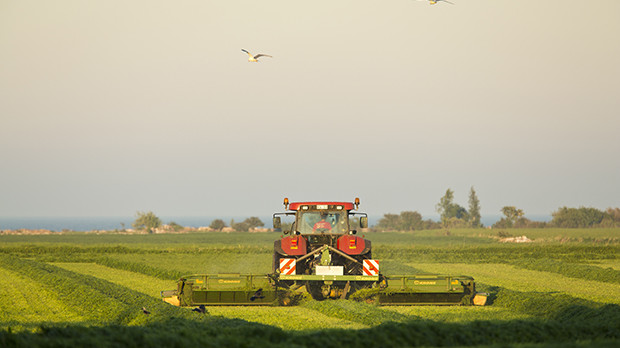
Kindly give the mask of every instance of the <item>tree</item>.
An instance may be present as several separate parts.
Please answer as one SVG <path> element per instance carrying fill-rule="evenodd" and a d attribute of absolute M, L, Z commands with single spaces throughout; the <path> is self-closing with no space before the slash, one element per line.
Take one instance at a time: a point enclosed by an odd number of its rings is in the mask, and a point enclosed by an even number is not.
<path fill-rule="evenodd" d="M 469 199 L 469 209 L 468 213 L 470 226 L 475 228 L 482 227 L 481 221 L 480 208 L 480 203 L 473 186 L 472 186 L 470 190 Z"/>
<path fill-rule="evenodd" d="M 173 230 L 176 232 L 180 231 L 184 229 L 184 227 L 175 222 L 169 222 L 168 225 Z"/>
<path fill-rule="evenodd" d="M 162 222 L 153 212 L 142 212 L 138 211 L 136 214 L 136 220 L 132 224 L 133 227 L 138 230 L 148 230 L 149 233 L 153 233 L 153 230 L 161 226 Z"/>
<path fill-rule="evenodd" d="M 547 222 L 532 221 L 524 217 L 524 211 L 513 206 L 505 206 L 500 210 L 505 216 L 491 226 L 494 228 L 543 228 L 547 226 Z"/>
<path fill-rule="evenodd" d="M 389 214 L 384 214 L 384 217 L 380 219 L 377 223 L 376 228 L 383 231 L 388 231 L 392 230 L 393 231 L 398 229 L 399 221 L 399 215 L 395 214 L 391 214 L 387 213 Z"/>
<path fill-rule="evenodd" d="M 401 215 L 393 214 L 384 214 L 384 217 L 379 220 L 374 228 L 380 231 L 410 231 L 428 229 L 435 229 L 440 228 L 439 224 L 429 219 L 427 220 L 422 220 L 422 215 L 415 211 L 404 211 L 399 214 Z"/>
<path fill-rule="evenodd" d="M 260 227 L 264 227 L 264 223 L 257 217 L 250 217 L 243 221 L 249 226 L 249 229 Z"/>
<path fill-rule="evenodd" d="M 400 213 L 400 230 L 406 231 L 421 230 L 423 225 L 422 215 L 415 211 L 404 211 Z"/>
<path fill-rule="evenodd" d="M 246 222 L 241 222 L 239 223 L 235 223 L 231 224 L 231 226 L 235 231 L 240 232 L 246 232 L 248 231 L 250 227 L 249 226 Z"/>
<path fill-rule="evenodd" d="M 450 189 L 447 189 L 446 194 L 441 198 L 440 202 L 436 206 L 436 211 L 441 215 L 441 221 L 444 226 L 448 226 L 448 221 L 453 218 L 460 219 L 466 221 L 468 220 L 468 213 L 466 209 L 457 204 L 453 203 L 454 192 Z M 450 221 L 450 225 L 454 225 L 454 220 Z"/>
<path fill-rule="evenodd" d="M 465 228 L 469 227 L 469 222 L 464 219 L 455 217 L 451 217 L 443 223 L 443 227 L 446 228 Z"/>
<path fill-rule="evenodd" d="M 518 219 L 522 217 L 524 214 L 523 210 L 519 209 L 518 209 L 514 206 L 504 206 L 501 210 L 505 217 L 506 227 L 510 228 L 514 226 Z"/>
<path fill-rule="evenodd" d="M 234 220 L 231 220 L 231 226 L 235 231 L 242 232 L 246 232 L 250 230 L 251 229 L 258 227 L 263 227 L 264 223 L 257 217 L 249 217 L 251 218 L 246 218 L 243 222 L 237 223 L 234 222 Z"/>
<path fill-rule="evenodd" d="M 595 208 L 588 208 L 582 207 L 578 208 L 571 208 L 563 207 L 552 213 L 553 218 L 551 222 L 552 225 L 557 227 L 574 228 L 594 227 L 600 224 L 608 214 Z"/>
<path fill-rule="evenodd" d="M 216 219 L 212 221 L 209 227 L 214 230 L 217 231 L 221 231 L 226 225 L 224 221 L 220 219 Z"/>
<path fill-rule="evenodd" d="M 603 219 L 599 225 L 601 227 L 620 227 L 620 208 L 608 208 L 605 213 L 605 215 Z"/>
<path fill-rule="evenodd" d="M 445 194 L 440 200 L 440 201 L 436 206 L 436 211 L 440 214 L 440 218 L 443 224 L 444 223 L 449 219 L 449 215 L 451 208 L 453 204 L 454 193 L 451 189 L 447 189 L 446 193 Z"/>

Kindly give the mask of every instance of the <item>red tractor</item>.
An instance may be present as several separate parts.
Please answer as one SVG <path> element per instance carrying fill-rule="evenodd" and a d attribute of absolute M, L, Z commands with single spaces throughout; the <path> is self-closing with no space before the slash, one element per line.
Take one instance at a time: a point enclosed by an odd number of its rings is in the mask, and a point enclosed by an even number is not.
<path fill-rule="evenodd" d="M 302 287 L 316 300 L 346 298 L 356 291 L 367 290 L 356 294 L 358 299 L 370 300 L 382 305 L 451 304 L 483 304 L 486 298 L 483 294 L 476 294 L 473 277 L 431 274 L 387 275 L 379 273 L 379 261 L 372 258 L 371 242 L 357 235 L 357 228 L 368 228 L 367 214 L 355 212 L 360 203 L 357 197 L 354 202 L 300 202 L 290 203 L 286 197 L 284 203 L 287 212 L 273 214 L 274 229 L 282 231 L 281 216 L 294 216 L 294 222 L 283 232 L 283 236 L 274 242 L 272 272 L 268 274 L 247 274 L 231 273 L 187 275 L 178 280 L 176 290 L 161 291 L 164 301 L 180 306 L 217 305 L 291 305 Z"/>
<path fill-rule="evenodd" d="M 315 299 L 346 297 L 347 293 L 362 288 L 372 286 L 374 280 L 366 277 L 378 276 L 378 263 L 372 259 L 371 242 L 357 235 L 357 228 L 368 228 L 368 219 L 366 213 L 352 212 L 360 205 L 357 197 L 355 203 L 345 202 L 300 202 L 290 203 L 285 197 L 284 204 L 288 212 L 274 214 L 274 228 L 281 229 L 281 215 L 294 215 L 295 219 L 290 230 L 284 231 L 285 236 L 274 243 L 273 265 L 272 270 L 274 274 L 279 273 L 281 282 L 290 285 L 304 279 L 306 288 Z M 335 281 L 331 279 L 323 282 L 308 276 L 338 276 Z M 364 264 L 369 268 L 375 267 L 364 272 Z M 358 215 L 359 219 L 350 219 Z M 356 276 L 349 278 L 343 276 Z"/>

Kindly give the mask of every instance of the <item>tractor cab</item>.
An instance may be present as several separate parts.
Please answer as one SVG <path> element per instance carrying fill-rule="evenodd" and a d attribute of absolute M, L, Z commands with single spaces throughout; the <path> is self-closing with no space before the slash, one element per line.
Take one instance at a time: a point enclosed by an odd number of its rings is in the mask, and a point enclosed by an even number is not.
<path fill-rule="evenodd" d="M 348 220 L 345 212 L 339 211 L 307 211 L 303 212 L 300 212 L 298 220 L 296 224 L 297 230 L 302 234 L 329 233 L 343 234 L 349 232 Z"/>
<path fill-rule="evenodd" d="M 295 272 L 285 275 L 325 275 L 327 271 L 331 275 L 362 275 L 362 269 L 363 261 L 371 258 L 371 245 L 370 241 L 356 235 L 358 226 L 363 229 L 369 227 L 366 213 L 353 212 L 359 205 L 359 198 L 355 198 L 355 203 L 347 202 L 298 202 L 290 203 L 286 197 L 284 203 L 287 212 L 274 214 L 273 220 L 275 229 L 281 229 L 281 215 L 290 216 L 294 215 L 295 219 L 290 230 L 284 231 L 282 238 L 274 242 L 273 273 Z M 359 223 L 352 224 L 351 216 L 359 215 Z M 294 269 L 288 264 L 295 264 Z"/>
<path fill-rule="evenodd" d="M 274 214 L 273 223 L 275 230 L 281 229 L 281 215 L 295 215 L 295 220 L 290 231 L 284 231 L 285 235 L 289 233 L 298 235 L 323 234 L 354 234 L 357 232 L 351 228 L 350 220 L 350 216 L 361 215 L 359 219 L 359 226 L 362 228 L 368 228 L 368 222 L 367 215 L 364 213 L 351 212 L 359 206 L 359 198 L 356 198 L 355 203 L 347 202 L 298 202 L 290 203 L 286 197 L 283 203 L 288 212 Z"/>

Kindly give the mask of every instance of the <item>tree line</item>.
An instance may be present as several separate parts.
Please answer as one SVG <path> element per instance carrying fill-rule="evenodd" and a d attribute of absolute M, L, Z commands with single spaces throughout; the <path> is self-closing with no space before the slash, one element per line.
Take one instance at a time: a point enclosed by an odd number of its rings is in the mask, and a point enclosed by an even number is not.
<path fill-rule="evenodd" d="M 480 212 L 480 201 L 477 196 L 475 189 L 471 186 L 468 201 L 468 209 L 454 202 L 454 191 L 448 188 L 435 207 L 436 211 L 440 214 L 440 221 L 425 220 L 418 211 L 403 211 L 398 214 L 386 213 L 371 229 L 377 231 L 410 231 L 449 228 L 483 228 Z M 500 211 L 503 217 L 491 226 L 495 228 L 607 228 L 620 227 L 620 208 L 609 208 L 603 211 L 595 208 L 587 207 L 572 208 L 564 206 L 553 212 L 551 221 L 547 222 L 533 221 L 527 218 L 523 210 L 513 206 L 503 206 Z M 221 219 L 214 219 L 209 226 L 213 231 L 221 231 L 229 226 L 236 232 L 246 232 L 256 228 L 264 227 L 266 225 L 257 217 L 250 217 L 240 222 L 231 221 L 228 225 Z M 153 212 L 137 212 L 137 217 L 132 225 L 135 229 L 153 232 L 162 226 L 162 221 Z M 177 231 L 182 230 L 183 226 L 171 221 L 167 227 Z M 353 226 L 356 222 L 351 220 Z"/>
<path fill-rule="evenodd" d="M 494 228 L 607 228 L 620 227 L 620 208 L 609 208 L 604 211 L 595 208 L 589 207 L 570 208 L 565 206 L 560 208 L 552 213 L 552 220 L 548 222 L 531 221 L 524 216 L 524 211 L 513 206 L 507 206 L 502 208 L 504 217 L 493 225 Z"/>
<path fill-rule="evenodd" d="M 209 227 L 210 228 L 215 231 L 220 231 L 230 226 L 234 231 L 245 232 L 255 228 L 263 227 L 264 223 L 257 217 L 250 217 L 241 222 L 235 222 L 233 218 L 228 226 L 222 219 L 216 219 L 212 221 Z M 132 227 L 137 230 L 143 230 L 153 234 L 155 231 L 163 226 L 162 220 L 152 212 L 144 212 L 138 211 L 136 214 L 136 220 L 132 223 Z M 175 222 L 169 222 L 167 228 L 177 232 L 185 228 Z"/>
<path fill-rule="evenodd" d="M 455 228 L 483 228 L 480 212 L 480 203 L 474 187 L 470 188 L 468 203 L 468 209 L 454 202 L 454 190 L 448 189 L 435 207 L 440 216 L 440 221 L 437 222 L 429 219 L 423 220 L 422 215 L 416 211 L 404 211 L 399 214 L 385 214 L 372 229 L 379 231 L 410 231 L 428 229 Z M 601 228 L 620 227 L 620 208 L 609 208 L 604 211 L 594 208 L 588 207 L 570 208 L 565 206 L 552 213 L 552 220 L 548 222 L 533 221 L 525 217 L 524 211 L 514 206 L 503 206 L 500 211 L 504 216 L 491 227 L 495 228 Z"/>
<path fill-rule="evenodd" d="M 216 219 L 212 221 L 209 227 L 216 231 L 222 231 L 223 229 L 230 226 L 234 231 L 241 232 L 246 232 L 250 230 L 255 228 L 264 227 L 264 223 L 257 217 L 250 217 L 241 222 L 236 222 L 232 218 L 229 226 L 227 226 L 225 222 L 221 219 Z"/>

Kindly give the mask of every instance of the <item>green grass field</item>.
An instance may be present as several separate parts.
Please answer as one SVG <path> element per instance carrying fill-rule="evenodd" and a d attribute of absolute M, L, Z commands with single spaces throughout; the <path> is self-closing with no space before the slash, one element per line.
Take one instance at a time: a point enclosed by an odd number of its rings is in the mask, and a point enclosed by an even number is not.
<path fill-rule="evenodd" d="M 321 301 L 306 300 L 296 307 L 209 307 L 207 316 L 163 303 L 159 291 L 176 288 L 176 280 L 184 274 L 229 272 L 266 273 L 270 271 L 273 242 L 281 234 L 209 233 L 158 235 L 73 234 L 32 236 L 0 236 L 0 347 L 89 345 L 98 346 L 210 346 L 271 347 L 322 346 L 328 347 L 361 346 L 400 347 L 404 346 L 549 347 L 620 346 L 620 229 L 536 229 L 503 231 L 516 236 L 525 235 L 534 241 L 526 244 L 499 243 L 497 230 L 466 230 L 437 230 L 408 233 L 365 233 L 373 243 L 373 256 L 380 260 L 382 274 L 437 273 L 474 276 L 480 291 L 490 292 L 490 304 L 484 307 L 464 306 L 405 306 L 383 307 L 349 300 Z M 143 315 L 141 307 L 147 307 L 151 315 Z"/>

